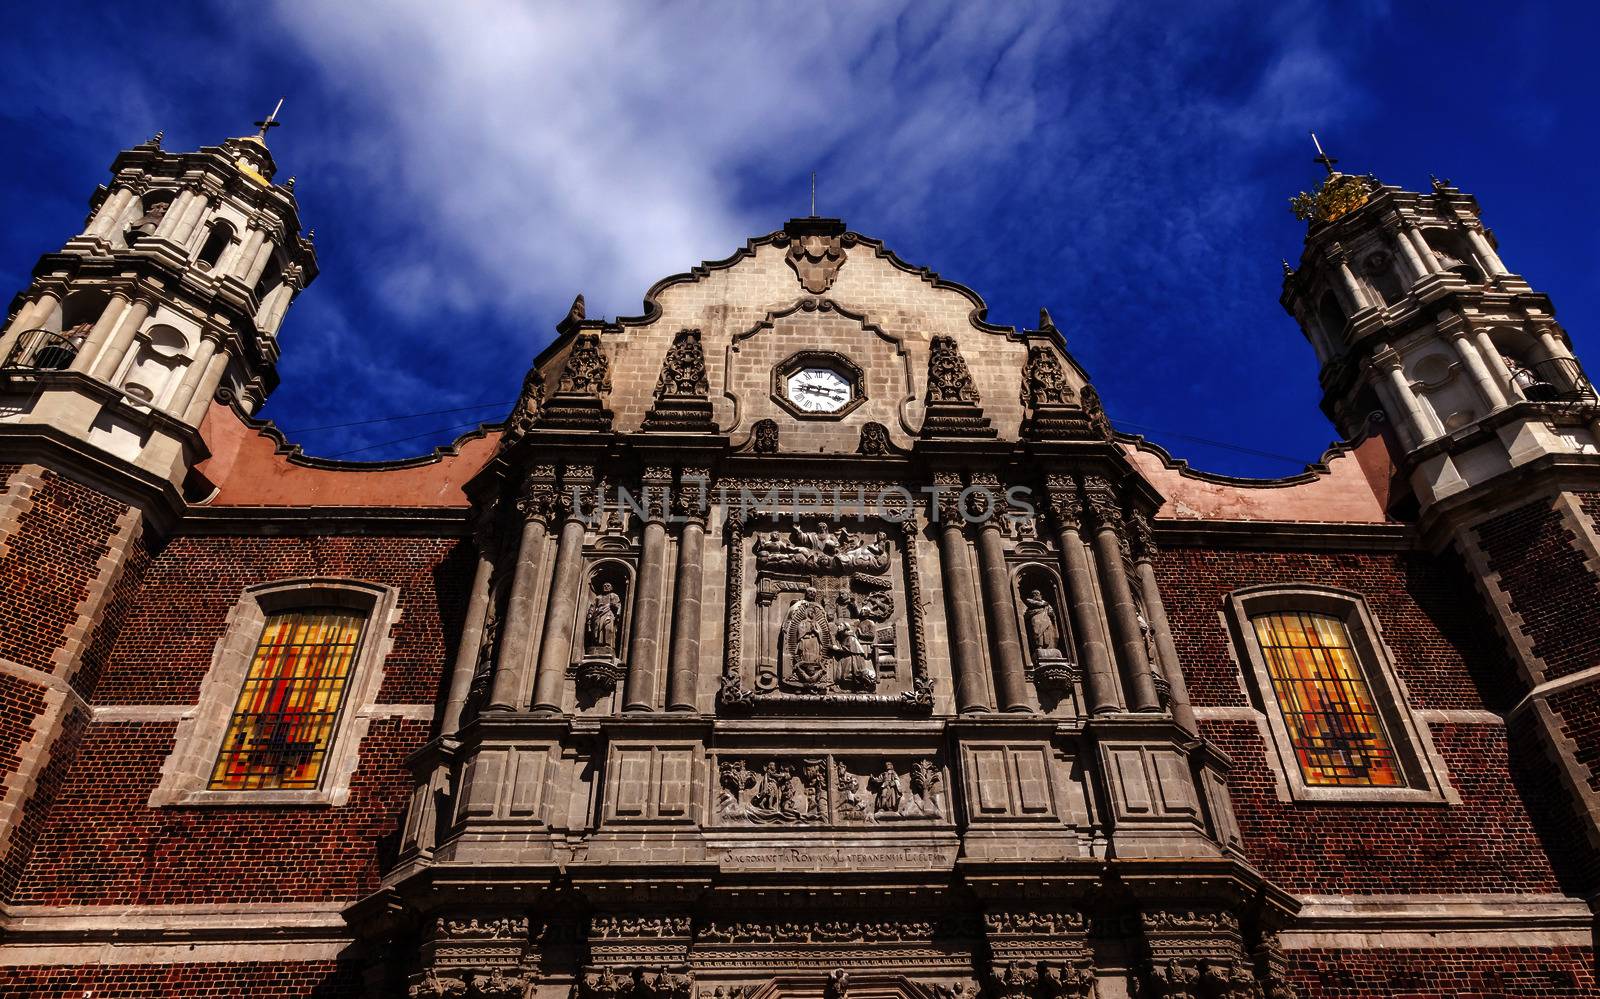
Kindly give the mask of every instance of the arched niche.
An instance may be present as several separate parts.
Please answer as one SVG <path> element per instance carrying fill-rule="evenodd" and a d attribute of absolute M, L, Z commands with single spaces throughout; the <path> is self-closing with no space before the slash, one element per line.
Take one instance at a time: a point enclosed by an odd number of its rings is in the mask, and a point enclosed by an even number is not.
<path fill-rule="evenodd" d="M 1018 627 L 1026 648 L 1030 680 L 1036 678 L 1040 668 L 1073 661 L 1075 645 L 1066 611 L 1063 583 L 1056 568 L 1044 562 L 1029 562 L 1017 566 L 1011 573 Z M 1048 644 L 1050 630 L 1055 632 L 1054 644 Z"/>
<path fill-rule="evenodd" d="M 1430 228 L 1423 230 L 1425 240 L 1443 269 L 1460 277 L 1470 285 L 1483 285 L 1486 280 L 1482 262 L 1478 259 L 1465 235 L 1457 231 L 1439 228 Z"/>
<path fill-rule="evenodd" d="M 196 267 L 203 271 L 209 271 L 217 267 L 226 251 L 236 240 L 236 231 L 230 223 L 219 218 L 211 223 L 206 237 L 196 257 Z"/>
<path fill-rule="evenodd" d="M 162 189 L 148 192 L 139 198 L 139 206 L 124 233 L 124 240 L 128 246 L 135 246 L 139 241 L 154 235 L 166 216 L 177 193 L 171 190 Z"/>
<path fill-rule="evenodd" d="M 1335 348 L 1343 342 L 1347 318 L 1338 296 L 1330 289 L 1323 292 L 1318 300 L 1316 318 L 1331 348 Z"/>
<path fill-rule="evenodd" d="M 1377 249 L 1364 255 L 1360 262 L 1360 270 L 1368 285 L 1376 291 L 1386 305 L 1393 305 L 1405 297 L 1405 289 L 1398 270 L 1398 262 L 1395 255 L 1384 249 Z"/>
<path fill-rule="evenodd" d="M 168 325 L 158 324 L 141 331 L 136 338 L 137 349 L 121 380 L 121 387 L 129 396 L 148 405 L 159 407 L 166 403 L 188 363 L 188 339 L 182 332 Z"/>
<path fill-rule="evenodd" d="M 630 563 L 618 558 L 600 558 L 591 563 L 586 573 L 574 647 L 574 660 L 605 658 L 621 661 L 626 653 L 634 585 L 634 568 Z M 609 646 L 599 643 L 591 632 L 596 608 L 604 604 L 610 606 L 612 616 Z M 614 602 L 606 599 L 609 593 L 617 598 Z"/>

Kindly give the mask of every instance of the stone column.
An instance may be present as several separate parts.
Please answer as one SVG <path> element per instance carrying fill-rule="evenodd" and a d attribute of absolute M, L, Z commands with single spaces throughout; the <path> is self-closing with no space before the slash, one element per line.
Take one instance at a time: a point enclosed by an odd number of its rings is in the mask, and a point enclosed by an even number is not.
<path fill-rule="evenodd" d="M 1106 479 L 1096 476 L 1085 478 L 1085 496 L 1097 524 L 1093 541 L 1103 592 L 1108 603 L 1107 609 L 1129 709 L 1136 711 L 1160 711 L 1161 707 L 1138 620 L 1138 616 L 1124 566 L 1121 517 L 1114 486 Z"/>
<path fill-rule="evenodd" d="M 1411 279 L 1413 283 L 1425 277 L 1430 273 L 1405 231 L 1403 221 L 1397 219 L 1386 225 L 1384 230 L 1393 241 L 1411 273 Z"/>
<path fill-rule="evenodd" d="M 1135 571 L 1163 675 L 1168 685 L 1169 709 L 1176 724 L 1190 734 L 1198 734 L 1197 722 L 1187 694 L 1187 687 L 1154 571 L 1153 562 L 1156 549 L 1148 519 L 1136 510 L 1130 517 L 1128 526 L 1132 539 Z"/>
<path fill-rule="evenodd" d="M 1493 379 L 1500 388 L 1502 396 L 1509 403 L 1520 397 L 1514 386 L 1511 373 L 1498 349 L 1494 344 L 1487 330 L 1477 329 L 1474 334 L 1477 349 Z"/>
<path fill-rule="evenodd" d="M 1486 237 L 1481 230 L 1475 226 L 1468 226 L 1466 231 L 1469 242 L 1485 263 L 1492 275 L 1501 276 L 1509 273 L 1497 253 L 1490 245 Z"/>
<path fill-rule="evenodd" d="M 500 711 L 518 710 L 528 686 L 528 672 L 534 659 L 533 638 L 537 615 L 536 600 L 549 520 L 556 511 L 557 497 L 548 483 L 526 482 L 517 506 L 524 519 L 519 536 L 505 618 L 497 648 L 488 709 Z M 562 543 L 567 543 L 567 527 L 576 526 L 580 561 L 583 524 L 574 518 L 563 528 Z M 557 596 L 553 583 L 548 603 L 553 614 Z M 557 575 L 564 570 L 558 553 Z M 566 674 L 563 661 L 557 681 Z M 569 610 L 576 592 L 568 595 Z M 569 613 L 568 635 L 571 630 Z"/>
<path fill-rule="evenodd" d="M 226 371 L 229 361 L 228 353 L 219 351 L 212 356 L 205 372 L 187 408 L 182 415 L 182 420 L 192 426 L 198 427 L 208 411 Z"/>
<path fill-rule="evenodd" d="M 623 698 L 623 711 L 655 711 L 660 635 L 668 551 L 665 522 L 667 511 L 670 470 L 663 477 L 661 469 L 648 469 L 643 490 L 645 511 L 642 533 L 641 562 L 633 600 L 633 615 L 629 638 L 628 665 Z"/>
<path fill-rule="evenodd" d="M 990 709 L 982 676 L 983 662 L 976 611 L 976 600 L 968 558 L 968 547 L 964 533 L 959 500 L 960 482 L 952 476 L 941 474 L 935 476 L 935 484 L 941 487 L 937 510 L 940 550 L 941 577 L 946 602 L 949 645 L 954 678 L 957 712 L 986 711 Z"/>
<path fill-rule="evenodd" d="M 562 496 L 557 499 L 565 516 L 559 535 L 555 563 L 550 586 L 545 623 L 540 644 L 533 702 L 533 710 L 558 713 L 573 639 L 583 564 L 583 542 L 586 528 L 578 506 L 581 496 Z"/>
<path fill-rule="evenodd" d="M 694 711 L 697 707 L 697 683 L 700 658 L 704 544 L 707 510 L 705 498 L 685 495 L 679 510 L 685 518 L 680 533 L 674 590 L 674 603 L 666 706 L 668 711 Z M 682 488 L 690 488 L 687 482 Z"/>
<path fill-rule="evenodd" d="M 105 345 L 117 323 L 123 316 L 129 306 L 129 294 L 125 291 L 119 289 L 112 292 L 110 299 L 71 364 L 70 370 L 86 374 L 90 372 L 96 358 Z"/>
<path fill-rule="evenodd" d="M 1023 652 L 1018 631 L 1012 587 L 1003 544 L 999 512 L 991 507 L 988 518 L 980 526 L 977 541 L 981 575 L 981 585 L 988 621 L 995 667 L 995 687 L 1000 709 L 1006 711 L 1030 711 L 1032 707 L 1027 696 Z"/>
<path fill-rule="evenodd" d="M 1429 274 L 1443 273 L 1442 265 L 1427 242 L 1425 236 L 1421 230 L 1413 226 L 1408 226 L 1404 233 L 1414 244 L 1418 254 Z"/>
<path fill-rule="evenodd" d="M 490 501 L 479 511 L 475 525 L 474 538 L 477 551 L 477 560 L 466 613 L 456 656 L 452 668 L 440 730 L 442 736 L 454 735 L 459 730 L 481 651 L 492 593 L 491 589 L 494 561 L 494 543 L 497 503 Z"/>
<path fill-rule="evenodd" d="M 1492 410 L 1504 408 L 1507 404 L 1507 399 L 1501 386 L 1495 379 L 1478 351 L 1471 331 L 1459 320 L 1455 328 L 1446 331 L 1452 340 L 1454 347 L 1466 368 Z"/>
<path fill-rule="evenodd" d="M 115 375 L 135 337 L 152 310 L 151 302 L 136 296 L 95 365 L 93 377 L 109 383 Z"/>
<path fill-rule="evenodd" d="M 252 228 L 252 237 L 258 241 L 253 254 L 248 260 L 248 264 L 241 275 L 242 283 L 247 287 L 253 287 L 260 278 L 270 260 L 274 247 L 273 243 L 262 230 Z"/>
<path fill-rule="evenodd" d="M 1120 706 L 1117 681 L 1110 662 L 1109 651 L 1100 637 L 1099 610 L 1095 595 L 1090 564 L 1080 535 L 1081 507 L 1076 482 L 1068 475 L 1048 475 L 1047 493 L 1057 533 L 1057 543 L 1063 567 L 1067 601 L 1082 668 L 1087 706 L 1091 713 L 1116 712 Z"/>
<path fill-rule="evenodd" d="M 192 201 L 185 207 L 183 215 L 172 235 L 172 241 L 186 248 L 197 230 L 210 201 L 210 197 L 201 191 L 195 191 Z"/>
<path fill-rule="evenodd" d="M 1341 255 L 1337 260 L 1337 267 L 1341 282 L 1352 302 L 1352 315 L 1372 306 L 1360 284 L 1349 267 L 1347 259 Z"/>
<path fill-rule="evenodd" d="M 253 263 L 256 254 L 264 240 L 264 233 L 258 228 L 252 226 L 247 229 L 239 243 L 231 245 L 224 253 L 214 270 L 222 276 L 233 275 L 243 282 L 245 272 Z"/>
<path fill-rule="evenodd" d="M 126 187 L 121 187 L 109 194 L 87 230 L 89 235 L 105 239 L 109 238 L 119 220 L 134 196 L 132 190 Z"/>
<path fill-rule="evenodd" d="M 1404 373 L 1400 355 L 1391 349 L 1386 349 L 1373 356 L 1373 362 L 1381 367 L 1390 389 L 1409 421 L 1416 444 L 1436 437 L 1431 421 L 1423 411 L 1421 405 Z"/>
<path fill-rule="evenodd" d="M 185 370 L 171 402 L 167 408 L 170 412 L 180 415 L 185 413 L 208 369 L 211 358 L 215 355 L 222 335 L 220 331 L 208 331 L 202 337 L 195 356 Z"/>
<path fill-rule="evenodd" d="M 170 241 L 175 241 L 175 237 L 182 227 L 184 213 L 188 212 L 193 202 L 198 196 L 193 190 L 183 189 L 173 198 L 155 232 L 154 236 Z"/>
<path fill-rule="evenodd" d="M 0 363 L 8 358 L 11 351 L 23 333 L 38 327 L 43 322 L 59 303 L 59 297 L 53 292 L 41 292 L 37 299 L 21 306 L 4 335 L 0 340 Z"/>

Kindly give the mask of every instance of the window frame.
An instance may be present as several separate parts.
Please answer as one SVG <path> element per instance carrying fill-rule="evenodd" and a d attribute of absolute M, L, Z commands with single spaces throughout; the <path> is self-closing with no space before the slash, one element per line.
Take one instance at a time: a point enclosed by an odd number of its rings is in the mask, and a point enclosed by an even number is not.
<path fill-rule="evenodd" d="M 1253 707 L 1261 714 L 1271 750 L 1267 755 L 1280 781 L 1280 798 L 1308 802 L 1437 803 L 1458 800 L 1448 785 L 1444 764 L 1433 745 L 1428 727 L 1410 706 L 1405 684 L 1394 668 L 1394 657 L 1383 640 L 1380 628 L 1361 593 L 1331 587 L 1304 583 L 1254 586 L 1232 591 L 1224 600 L 1234 648 L 1242 654 L 1241 671 Z M 1330 615 L 1343 622 L 1404 784 L 1399 786 L 1310 784 L 1306 781 L 1271 676 L 1267 657 L 1260 645 L 1251 619 L 1264 613 L 1299 612 Z"/>
<path fill-rule="evenodd" d="M 152 807 L 231 805 L 345 805 L 349 796 L 351 779 L 359 763 L 360 747 L 373 716 L 395 625 L 399 622 L 398 591 L 391 587 L 352 579 L 302 577 L 269 582 L 247 588 L 229 611 L 196 704 L 184 712 L 175 734 L 175 743 L 148 802 Z M 318 607 L 353 610 L 364 618 L 341 709 L 330 738 L 316 788 L 212 789 L 209 784 L 237 703 L 270 614 Z"/>

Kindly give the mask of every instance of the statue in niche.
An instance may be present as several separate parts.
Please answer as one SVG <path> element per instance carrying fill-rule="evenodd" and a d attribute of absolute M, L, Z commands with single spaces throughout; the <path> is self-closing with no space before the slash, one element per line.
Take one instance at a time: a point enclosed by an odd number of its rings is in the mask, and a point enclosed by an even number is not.
<path fill-rule="evenodd" d="M 1059 627 L 1054 609 L 1039 589 L 1032 589 L 1024 599 L 1026 624 L 1029 642 L 1035 661 L 1064 658 L 1061 648 Z"/>
<path fill-rule="evenodd" d="M 904 796 L 902 781 L 892 762 L 886 762 L 884 771 L 871 779 L 870 786 L 874 791 L 874 810 L 878 813 L 898 814 L 901 810 Z"/>
<path fill-rule="evenodd" d="M 611 582 L 605 582 L 598 593 L 594 595 L 586 616 L 585 633 L 585 650 L 588 655 L 617 655 L 617 634 L 622 611 L 622 600 Z"/>
<path fill-rule="evenodd" d="M 840 683 L 847 686 L 863 686 L 870 689 L 876 684 L 876 672 L 871 663 L 872 651 L 875 644 L 876 630 L 871 621 L 863 620 L 853 620 L 840 613 L 835 630 L 835 646 L 839 653 Z"/>

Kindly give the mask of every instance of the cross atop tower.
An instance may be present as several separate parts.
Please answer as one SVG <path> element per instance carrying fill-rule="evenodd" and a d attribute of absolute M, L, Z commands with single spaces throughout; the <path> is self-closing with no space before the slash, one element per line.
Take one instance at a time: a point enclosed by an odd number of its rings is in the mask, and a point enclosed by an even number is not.
<path fill-rule="evenodd" d="M 1316 134 L 1313 130 L 1310 134 L 1318 154 L 1313 160 L 1313 162 L 1323 165 L 1330 176 L 1335 175 L 1334 165 L 1338 160 L 1326 154 Z"/>
<path fill-rule="evenodd" d="M 273 127 L 279 127 L 282 123 L 277 120 L 277 116 L 286 98 L 280 97 L 272 113 L 263 120 L 254 123 L 260 130 L 258 138 L 264 142 L 269 129 Z"/>

